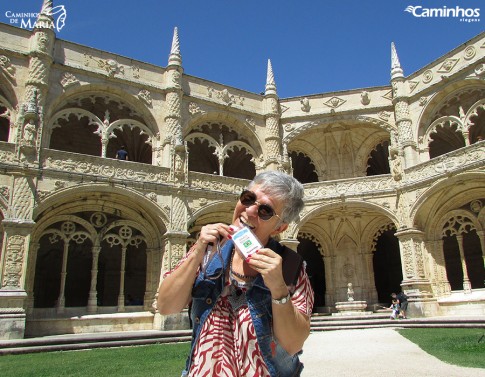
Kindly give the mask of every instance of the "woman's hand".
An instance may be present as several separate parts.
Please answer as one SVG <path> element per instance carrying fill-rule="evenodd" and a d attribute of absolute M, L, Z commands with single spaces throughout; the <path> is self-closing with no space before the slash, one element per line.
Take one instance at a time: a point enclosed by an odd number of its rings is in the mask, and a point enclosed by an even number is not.
<path fill-rule="evenodd" d="M 230 238 L 229 236 L 234 233 L 234 228 L 229 225 L 222 223 L 217 223 L 215 224 L 209 224 L 202 227 L 200 233 L 197 243 L 198 242 L 205 245 L 210 243 L 215 244 L 220 241 L 224 239 Z"/>
<path fill-rule="evenodd" d="M 246 259 L 246 263 L 253 269 L 262 275 L 265 285 L 270 289 L 273 298 L 278 299 L 287 295 L 288 293 L 288 289 L 285 283 L 282 272 L 282 257 L 269 248 L 263 248 L 254 253 Z"/>

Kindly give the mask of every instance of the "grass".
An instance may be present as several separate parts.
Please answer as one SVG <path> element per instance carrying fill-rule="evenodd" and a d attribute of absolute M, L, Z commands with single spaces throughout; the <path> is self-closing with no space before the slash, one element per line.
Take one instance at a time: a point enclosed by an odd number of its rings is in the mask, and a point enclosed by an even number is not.
<path fill-rule="evenodd" d="M 432 328 L 430 329 L 416 328 L 414 329 L 403 329 L 399 330 L 400 334 L 417 345 L 426 352 L 447 363 L 465 367 L 485 368 L 485 329 L 442 328 Z"/>
<path fill-rule="evenodd" d="M 190 348 L 190 343 L 169 344 L 88 350 L 55 352 L 0 356 L 0 371 L 2 377 L 27 376 L 43 377 L 48 376 L 82 376 L 101 377 L 105 376 L 116 377 L 120 376 L 143 377 L 155 376 L 159 377 L 180 376 L 182 370 L 185 365 L 185 361 Z"/>
<path fill-rule="evenodd" d="M 98 349 L 78 351 L 69 351 L 0 356 L 0 371 L 2 377 L 22 377 L 26 376 L 45 377 L 71 376 L 114 377 L 123 376 L 138 377 L 166 377 L 179 376 L 185 364 L 185 360 L 190 348 L 190 343 L 178 343 L 174 344 L 165 344 L 104 349 Z M 447 329 L 443 328 L 429 329 L 404 329 L 398 330 L 401 335 L 416 344 L 426 352 L 447 363 L 466 367 L 485 368 L 485 329 Z"/>

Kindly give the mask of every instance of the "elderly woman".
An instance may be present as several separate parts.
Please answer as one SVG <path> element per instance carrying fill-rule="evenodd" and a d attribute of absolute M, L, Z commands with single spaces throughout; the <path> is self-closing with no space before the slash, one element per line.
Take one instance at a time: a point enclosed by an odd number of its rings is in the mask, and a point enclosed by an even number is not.
<path fill-rule="evenodd" d="M 313 292 L 301 258 L 298 254 L 280 244 L 272 238 L 287 229 L 289 223 L 297 218 L 303 206 L 303 186 L 296 179 L 281 172 L 270 171 L 258 174 L 241 194 L 234 211 L 231 225 L 220 223 L 203 226 L 197 241 L 187 254 L 173 270 L 165 275 L 158 292 L 158 309 L 161 314 L 171 314 L 179 312 L 192 301 L 191 316 L 194 325 L 191 350 L 183 376 L 299 376 L 303 367 L 298 357 L 310 330 L 310 317 L 313 305 Z M 262 246 L 250 255 L 235 241 L 240 229 L 250 229 Z"/>

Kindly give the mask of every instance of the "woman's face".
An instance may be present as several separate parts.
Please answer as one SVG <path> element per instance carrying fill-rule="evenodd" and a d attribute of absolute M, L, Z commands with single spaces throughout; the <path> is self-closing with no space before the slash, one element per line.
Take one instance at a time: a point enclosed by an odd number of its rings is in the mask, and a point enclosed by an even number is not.
<path fill-rule="evenodd" d="M 287 228 L 288 224 L 284 223 L 282 224 L 280 220 L 277 216 L 274 216 L 268 220 L 262 220 L 258 215 L 258 205 L 256 204 L 247 207 L 238 200 L 233 215 L 233 224 L 239 227 L 248 226 L 258 238 L 263 245 L 266 245 L 271 235 L 279 233 Z M 277 199 L 273 199 L 260 190 L 258 185 L 254 185 L 250 190 L 256 194 L 256 199 L 259 204 L 266 204 L 273 208 L 276 214 L 280 216 L 284 207 L 282 203 Z"/>

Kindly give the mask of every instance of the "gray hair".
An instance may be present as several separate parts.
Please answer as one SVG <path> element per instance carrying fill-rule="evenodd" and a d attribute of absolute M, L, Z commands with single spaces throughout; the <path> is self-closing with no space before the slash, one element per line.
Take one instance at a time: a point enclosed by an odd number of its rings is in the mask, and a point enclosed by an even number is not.
<path fill-rule="evenodd" d="M 256 185 L 266 194 L 270 195 L 283 203 L 283 211 L 280 216 L 283 222 L 288 223 L 297 219 L 299 214 L 303 208 L 304 204 L 303 200 L 304 192 L 303 185 L 298 180 L 291 176 L 279 171 L 266 171 L 259 174 L 252 180 L 248 186 L 249 189 Z"/>

